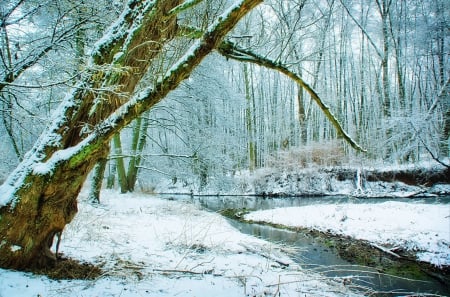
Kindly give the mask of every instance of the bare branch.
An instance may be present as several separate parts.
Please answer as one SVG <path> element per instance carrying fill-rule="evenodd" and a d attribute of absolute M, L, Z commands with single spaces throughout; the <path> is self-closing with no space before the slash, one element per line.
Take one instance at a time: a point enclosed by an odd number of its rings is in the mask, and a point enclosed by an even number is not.
<path fill-rule="evenodd" d="M 450 169 L 450 164 L 446 164 L 445 162 L 441 160 L 431 151 L 429 147 L 420 135 L 419 132 L 415 127 L 411 121 L 409 121 L 409 123 L 414 131 L 415 131 L 414 137 L 417 137 L 424 147 L 427 152 L 429 153 L 433 160 L 434 160 L 438 163 L 447 168 Z"/>
<path fill-rule="evenodd" d="M 363 33 L 366 36 L 380 58 L 383 58 L 384 54 L 380 51 L 373 40 L 369 34 L 365 29 L 354 17 L 349 10 L 345 3 L 341 0 L 340 1 L 341 3 L 344 8 L 350 17 L 360 29 Z M 379 5 L 379 3 L 377 0 L 377 4 Z"/>
<path fill-rule="evenodd" d="M 35 89 L 39 89 L 57 86 L 58 85 L 64 85 L 76 78 L 80 75 L 78 72 L 77 74 L 70 77 L 65 80 L 47 84 L 37 85 L 26 85 L 22 84 L 12 83 L 5 81 L 0 81 L 0 86 L 4 87 L 5 86 L 10 86 L 20 88 Z"/>
<path fill-rule="evenodd" d="M 240 61 L 252 63 L 278 71 L 284 74 L 290 78 L 303 88 L 304 90 L 308 92 L 311 97 L 317 104 L 322 111 L 335 128 L 340 136 L 343 138 L 355 149 L 362 152 L 366 152 L 367 151 L 354 141 L 347 133 L 334 115 L 329 109 L 329 108 L 312 88 L 299 76 L 280 63 L 276 63 L 269 59 L 258 55 L 250 51 L 244 49 L 229 41 L 224 41 L 218 48 L 219 52 L 226 57 Z"/>
<path fill-rule="evenodd" d="M 16 4 L 12 5 L 14 6 L 2 16 L 1 15 L 2 20 L 1 18 L 0 28 L 1 26 L 2 28 L 6 25 L 6 21 L 11 14 L 26 0 L 19 0 Z"/>

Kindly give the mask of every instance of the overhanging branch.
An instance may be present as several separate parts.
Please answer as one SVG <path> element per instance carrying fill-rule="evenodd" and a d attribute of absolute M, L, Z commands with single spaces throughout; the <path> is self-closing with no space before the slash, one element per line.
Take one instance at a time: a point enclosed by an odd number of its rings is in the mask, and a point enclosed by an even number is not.
<path fill-rule="evenodd" d="M 264 67 L 278 71 L 291 79 L 308 92 L 311 97 L 317 104 L 322 111 L 335 128 L 340 136 L 350 144 L 355 149 L 362 152 L 366 152 L 366 150 L 353 140 L 343 128 L 338 120 L 319 96 L 302 78 L 280 63 L 277 63 L 267 58 L 258 55 L 248 50 L 244 49 L 229 41 L 223 41 L 218 47 L 217 49 L 219 53 L 228 58 L 239 61 L 253 63 L 258 65 Z"/>
<path fill-rule="evenodd" d="M 112 138 L 115 133 L 125 127 L 134 119 L 158 103 L 171 91 L 177 88 L 182 81 L 187 78 L 206 56 L 213 50 L 218 47 L 225 36 L 238 22 L 242 18 L 255 7 L 264 0 L 239 0 L 220 16 L 209 28 L 200 39 L 195 42 L 183 57 L 178 60 L 161 80 L 153 87 L 146 88 L 135 94 L 129 101 L 122 105 L 112 114 L 103 121 L 96 125 L 93 132 L 75 146 L 67 149 L 68 153 L 61 153 L 70 159 L 70 167 L 75 167 L 85 160 L 80 156 L 101 146 Z M 54 161 L 58 161 L 57 156 Z"/>

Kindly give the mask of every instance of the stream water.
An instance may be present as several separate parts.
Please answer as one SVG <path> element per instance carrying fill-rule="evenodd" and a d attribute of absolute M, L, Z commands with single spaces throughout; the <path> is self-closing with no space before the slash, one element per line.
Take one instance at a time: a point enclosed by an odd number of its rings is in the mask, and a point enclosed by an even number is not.
<path fill-rule="evenodd" d="M 402 296 L 414 294 L 434 294 L 450 296 L 450 287 L 425 273 L 410 275 L 400 277 L 381 274 L 373 268 L 355 265 L 340 257 L 336 250 L 311 235 L 257 224 L 249 224 L 230 219 L 230 223 L 240 231 L 272 242 L 281 243 L 295 251 L 290 255 L 292 259 L 306 269 L 317 271 L 331 277 L 351 277 L 352 285 L 364 288 L 369 292 L 378 292 L 370 296 Z M 226 209 L 235 209 L 258 210 L 282 207 L 299 206 L 316 204 L 381 203 L 389 199 L 360 199 L 349 197 L 311 197 L 267 198 L 247 196 L 201 196 L 197 197 L 181 197 L 211 211 L 220 211 Z M 394 199 L 398 201 L 405 201 L 409 203 L 438 203 L 450 205 L 450 197 L 440 197 L 436 198 Z"/>

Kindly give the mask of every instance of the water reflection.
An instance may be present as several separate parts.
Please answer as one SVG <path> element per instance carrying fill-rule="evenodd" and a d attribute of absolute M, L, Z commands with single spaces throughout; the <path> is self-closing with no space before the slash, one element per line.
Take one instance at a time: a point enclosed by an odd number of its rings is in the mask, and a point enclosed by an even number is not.
<path fill-rule="evenodd" d="M 450 196 L 438 197 L 402 198 L 359 198 L 348 196 L 341 196 L 287 197 L 280 198 L 276 197 L 238 196 L 197 196 L 190 198 L 193 202 L 211 210 L 218 211 L 228 208 L 232 208 L 254 210 L 258 210 L 271 209 L 283 207 L 291 207 L 321 204 L 345 204 L 382 203 L 388 201 L 394 201 L 413 203 L 446 204 L 450 204 Z"/>
<path fill-rule="evenodd" d="M 449 288 L 443 284 L 425 274 L 421 276 L 421 280 L 414 280 L 410 277 L 404 278 L 381 274 L 375 268 L 365 267 L 353 264 L 341 258 L 335 250 L 325 245 L 313 237 L 303 233 L 299 233 L 256 224 L 247 224 L 231 220 L 229 223 L 242 232 L 248 234 L 273 242 L 281 243 L 291 248 L 290 257 L 297 263 L 304 268 L 320 272 L 329 277 L 336 277 L 343 281 L 351 282 L 352 286 L 363 289 L 368 292 L 377 292 L 370 296 L 396 296 L 408 294 L 424 293 L 433 294 L 450 294 Z M 381 292 L 398 292 L 394 294 Z"/>

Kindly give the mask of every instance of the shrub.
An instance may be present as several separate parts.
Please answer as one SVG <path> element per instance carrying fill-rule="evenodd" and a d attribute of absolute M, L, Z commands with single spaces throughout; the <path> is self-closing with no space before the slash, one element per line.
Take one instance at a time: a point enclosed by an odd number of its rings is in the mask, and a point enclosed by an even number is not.
<path fill-rule="evenodd" d="M 320 142 L 316 142 L 300 147 L 293 147 L 286 151 L 280 151 L 269 159 L 267 165 L 270 167 L 288 169 L 316 167 L 339 166 L 347 161 L 343 148 L 336 139 L 334 141 Z"/>

